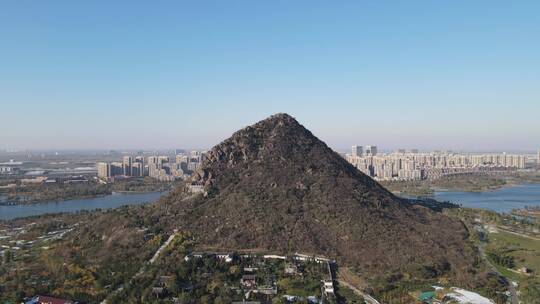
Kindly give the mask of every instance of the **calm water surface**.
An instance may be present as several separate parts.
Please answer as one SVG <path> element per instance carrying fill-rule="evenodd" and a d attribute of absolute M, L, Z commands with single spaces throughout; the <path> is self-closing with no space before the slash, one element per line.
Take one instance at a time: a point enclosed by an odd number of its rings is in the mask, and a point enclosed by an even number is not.
<path fill-rule="evenodd" d="M 83 199 L 77 199 L 58 202 L 51 202 L 29 205 L 0 206 L 0 220 L 7 220 L 20 217 L 39 215 L 48 213 L 71 212 L 75 212 L 81 210 L 89 210 L 115 208 L 124 205 L 138 205 L 153 202 L 159 199 L 165 192 L 152 192 L 148 193 L 116 193 L 102 197 Z M 509 212 L 515 208 L 522 208 L 526 206 L 540 206 L 540 184 L 526 184 L 502 188 L 494 191 L 476 192 L 442 191 L 434 193 L 434 198 L 440 201 L 448 201 L 459 204 L 465 207 L 479 208 L 493 210 L 499 212 Z"/>
<path fill-rule="evenodd" d="M 28 205 L 0 206 L 0 220 L 7 220 L 20 217 L 39 215 L 48 213 L 71 212 L 82 210 L 106 209 L 119 207 L 125 205 L 136 205 L 154 202 L 167 192 L 150 192 L 148 193 L 115 193 L 106 196 L 94 198 L 68 200 L 59 202 L 50 202 Z"/>
<path fill-rule="evenodd" d="M 499 212 L 509 213 L 512 209 L 519 208 L 523 208 L 526 206 L 540 206 L 540 184 L 525 184 L 506 187 L 494 191 L 478 192 L 468 192 L 448 191 L 434 192 L 434 198 L 439 201 L 449 201 L 466 207 L 487 209 Z"/>

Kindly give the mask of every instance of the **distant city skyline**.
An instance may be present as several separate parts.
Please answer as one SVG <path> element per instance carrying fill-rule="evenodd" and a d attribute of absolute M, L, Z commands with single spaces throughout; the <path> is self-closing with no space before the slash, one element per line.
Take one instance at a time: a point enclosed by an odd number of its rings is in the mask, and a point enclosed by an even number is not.
<path fill-rule="evenodd" d="M 236 131 L 277 112 L 289 113 L 335 150 L 345 151 L 357 143 L 373 144 L 383 149 L 413 148 L 432 150 L 534 152 L 540 147 L 540 74 L 539 1 L 505 2 L 501 1 L 405 2 L 345 2 L 337 3 L 305 1 L 239 2 L 165 2 L 153 3 L 118 1 L 75 2 L 71 1 L 33 2 L 8 1 L 0 4 L 0 149 L 117 149 L 210 148 Z"/>
<path fill-rule="evenodd" d="M 144 155 L 164 153 L 168 153 L 175 154 L 175 148 L 123 148 L 113 149 L 103 147 L 105 148 L 94 148 L 90 149 L 78 148 L 80 149 L 74 148 L 68 149 L 64 148 L 58 149 L 31 149 L 27 148 L 15 149 L 0 149 L 0 156 L 4 153 L 12 154 L 13 153 L 22 153 L 26 152 L 31 153 L 38 153 L 53 154 L 57 153 L 59 156 L 69 154 L 89 153 L 102 154 L 108 154 L 112 152 L 116 153 L 120 155 L 127 154 L 139 154 Z M 465 149 L 461 150 L 457 149 L 429 149 L 407 148 L 400 147 L 398 148 L 393 148 L 377 147 L 380 153 L 386 154 L 399 152 L 403 150 L 407 152 L 424 153 L 438 152 L 479 154 L 502 153 L 512 153 L 525 154 L 540 157 L 540 149 L 532 150 L 507 149 L 503 150 L 481 150 Z M 351 147 L 335 147 L 329 146 L 335 151 L 341 154 L 345 154 L 350 153 Z M 213 146 L 208 147 L 182 148 L 185 151 L 199 151 L 201 152 L 210 150 Z"/>

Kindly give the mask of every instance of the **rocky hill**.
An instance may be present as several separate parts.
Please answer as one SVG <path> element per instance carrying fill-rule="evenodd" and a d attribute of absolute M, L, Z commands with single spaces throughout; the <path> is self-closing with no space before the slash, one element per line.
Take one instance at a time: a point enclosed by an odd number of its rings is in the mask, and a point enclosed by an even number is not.
<path fill-rule="evenodd" d="M 248 249 L 281 252 L 298 251 L 329 256 L 369 277 L 400 275 L 425 278 L 445 276 L 468 286 L 476 270 L 472 265 L 478 256 L 468 240 L 469 235 L 462 222 L 424 207 L 413 205 L 395 196 L 369 177 L 357 170 L 288 114 L 278 114 L 238 131 L 210 151 L 193 181 L 204 184 L 207 195 L 185 200 L 180 198 L 177 190 L 161 202 L 171 216 L 163 217 L 162 221 L 192 232 L 201 247 L 225 249 Z"/>

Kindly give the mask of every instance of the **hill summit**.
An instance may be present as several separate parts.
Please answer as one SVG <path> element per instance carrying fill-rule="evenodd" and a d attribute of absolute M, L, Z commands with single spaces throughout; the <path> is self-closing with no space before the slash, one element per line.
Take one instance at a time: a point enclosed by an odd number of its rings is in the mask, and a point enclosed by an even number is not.
<path fill-rule="evenodd" d="M 194 177 L 194 181 L 204 185 L 207 195 L 185 200 L 178 199 L 174 192 L 164 200 L 177 213 L 176 224 L 193 233 L 199 245 L 206 248 L 269 251 L 285 253 L 297 251 L 336 258 L 342 264 L 352 266 L 360 273 L 370 276 L 399 273 L 422 277 L 448 276 L 463 281 L 467 280 L 477 254 L 468 241 L 468 233 L 461 221 L 408 202 L 395 196 L 369 177 L 363 174 L 287 114 L 277 114 L 243 129 L 210 150 L 200 169 Z"/>

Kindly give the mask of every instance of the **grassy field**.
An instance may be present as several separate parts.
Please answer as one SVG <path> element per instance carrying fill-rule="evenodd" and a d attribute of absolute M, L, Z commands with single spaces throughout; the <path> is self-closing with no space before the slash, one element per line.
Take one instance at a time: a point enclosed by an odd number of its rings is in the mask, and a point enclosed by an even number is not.
<path fill-rule="evenodd" d="M 514 257 L 515 265 L 514 269 L 518 269 L 522 267 L 526 267 L 533 270 L 532 276 L 539 276 L 540 268 L 540 241 L 502 231 L 495 233 L 491 233 L 489 236 L 489 242 L 486 248 L 488 250 L 502 250 L 510 256 Z M 502 274 L 514 280 L 519 281 L 527 276 L 516 273 L 498 265 L 494 265 L 500 270 Z"/>

